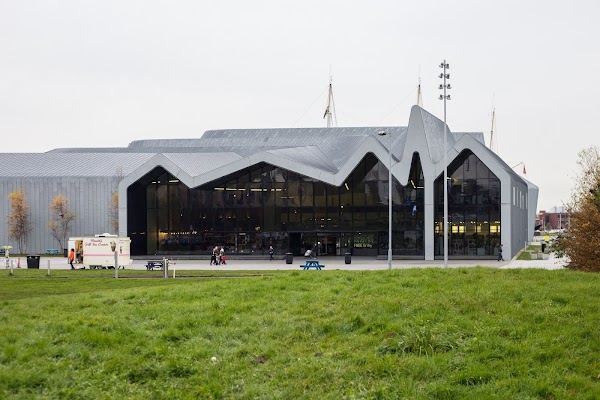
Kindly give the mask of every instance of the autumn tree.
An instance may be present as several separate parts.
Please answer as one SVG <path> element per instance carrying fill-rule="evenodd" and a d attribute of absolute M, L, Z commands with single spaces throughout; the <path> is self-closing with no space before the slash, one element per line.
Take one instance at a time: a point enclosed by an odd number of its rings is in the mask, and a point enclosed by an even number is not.
<path fill-rule="evenodd" d="M 118 191 L 113 193 L 111 197 L 110 210 L 109 217 L 110 215 L 110 225 L 113 230 L 117 235 L 118 233 L 119 226 L 118 205 L 119 196 Z"/>
<path fill-rule="evenodd" d="M 115 190 L 112 195 L 110 200 L 109 211 L 110 225 L 116 235 L 119 231 L 119 198 L 118 187 L 120 182 L 124 177 L 124 175 L 122 167 L 118 167 L 116 171 L 114 178 L 114 182 Z"/>
<path fill-rule="evenodd" d="M 25 194 L 22 186 L 19 190 L 9 194 L 11 212 L 8 218 L 9 232 L 9 236 L 16 241 L 19 254 L 23 254 L 26 253 L 26 246 L 28 235 L 31 230 L 31 224 L 29 214 L 29 207 L 27 204 Z"/>
<path fill-rule="evenodd" d="M 594 146 L 579 152 L 577 164 L 580 168 L 579 175 L 575 178 L 576 185 L 571 196 L 571 200 L 567 205 L 567 209 L 570 215 L 569 226 L 565 232 L 559 236 L 555 243 L 554 248 L 558 256 L 565 256 L 569 258 L 568 268 L 578 270 L 600 272 L 600 149 Z"/>
<path fill-rule="evenodd" d="M 76 215 L 68 209 L 68 200 L 60 194 L 53 200 L 50 206 L 51 219 L 49 223 L 49 227 L 51 231 L 52 236 L 57 240 L 62 251 L 64 251 L 67 240 L 67 235 L 70 229 L 69 225 L 76 217 Z"/>

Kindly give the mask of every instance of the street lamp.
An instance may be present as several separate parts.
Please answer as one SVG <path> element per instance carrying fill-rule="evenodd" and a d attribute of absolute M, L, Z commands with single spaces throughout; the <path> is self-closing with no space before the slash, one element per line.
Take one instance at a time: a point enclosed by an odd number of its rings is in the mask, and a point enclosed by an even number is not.
<path fill-rule="evenodd" d="M 439 84 L 439 89 L 443 89 L 443 95 L 440 93 L 439 99 L 444 101 L 444 175 L 443 179 L 444 195 L 444 219 L 443 223 L 444 233 L 444 267 L 448 268 L 448 183 L 447 168 L 448 170 L 447 149 L 447 135 L 446 112 L 446 101 L 451 99 L 449 94 L 446 94 L 447 89 L 451 89 L 451 85 L 446 83 L 451 76 L 445 72 L 450 68 L 445 59 L 440 65 L 444 72 L 438 76 L 443 79 L 443 84 Z"/>
<path fill-rule="evenodd" d="M 385 131 L 381 131 L 377 133 L 380 136 L 389 136 L 389 163 L 388 168 L 389 172 L 388 183 L 388 270 L 391 270 L 392 258 L 392 149 L 391 134 Z"/>

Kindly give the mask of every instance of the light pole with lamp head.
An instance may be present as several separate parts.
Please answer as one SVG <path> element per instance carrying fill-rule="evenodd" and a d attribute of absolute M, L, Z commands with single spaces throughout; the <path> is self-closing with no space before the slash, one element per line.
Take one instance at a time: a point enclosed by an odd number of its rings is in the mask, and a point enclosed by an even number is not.
<path fill-rule="evenodd" d="M 388 183 L 388 270 L 391 270 L 392 258 L 392 149 L 391 134 L 385 131 L 381 131 L 377 133 L 380 136 L 389 136 L 389 163 L 388 168 L 389 172 Z"/>
<path fill-rule="evenodd" d="M 446 82 L 451 76 L 445 72 L 450 68 L 445 59 L 440 65 L 440 68 L 443 68 L 443 73 L 438 76 L 443 79 L 443 84 L 439 84 L 439 89 L 443 91 L 443 95 L 439 95 L 439 99 L 444 101 L 444 174 L 443 178 L 444 198 L 444 219 L 443 223 L 444 237 L 444 267 L 448 268 L 448 179 L 447 172 L 448 168 L 447 151 L 447 135 L 446 112 L 446 101 L 451 99 L 449 94 L 446 94 L 447 89 L 451 89 L 450 84 L 446 84 Z"/>

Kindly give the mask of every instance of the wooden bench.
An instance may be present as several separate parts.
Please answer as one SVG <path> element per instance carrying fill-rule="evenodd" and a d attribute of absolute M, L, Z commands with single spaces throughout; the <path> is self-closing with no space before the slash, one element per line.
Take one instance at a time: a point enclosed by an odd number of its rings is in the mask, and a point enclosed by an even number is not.
<path fill-rule="evenodd" d="M 59 253 L 58 249 L 46 249 L 46 250 L 45 254 L 48 255 L 59 255 Z"/>
<path fill-rule="evenodd" d="M 154 270 L 154 268 L 163 269 L 163 260 L 148 260 L 146 263 L 146 269 L 149 270 Z"/>

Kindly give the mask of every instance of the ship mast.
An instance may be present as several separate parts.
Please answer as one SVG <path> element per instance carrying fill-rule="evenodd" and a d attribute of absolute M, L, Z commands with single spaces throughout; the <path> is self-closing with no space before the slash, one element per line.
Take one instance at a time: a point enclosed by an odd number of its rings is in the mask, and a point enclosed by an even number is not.
<path fill-rule="evenodd" d="M 490 150 L 494 151 L 493 148 L 493 136 L 494 132 L 495 116 L 495 108 L 494 106 L 492 113 L 491 127 L 490 134 L 490 142 L 489 146 Z"/>
<path fill-rule="evenodd" d="M 335 105 L 333 96 L 332 81 L 332 77 L 330 73 L 330 78 L 328 95 L 327 106 L 323 117 L 326 121 L 327 127 L 329 128 L 337 124 L 337 119 L 335 113 Z"/>

